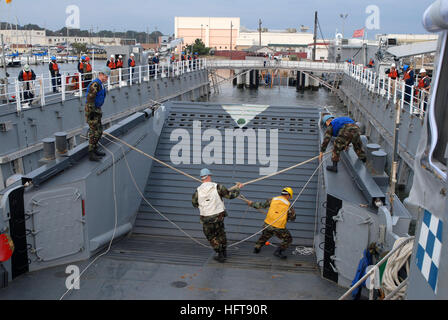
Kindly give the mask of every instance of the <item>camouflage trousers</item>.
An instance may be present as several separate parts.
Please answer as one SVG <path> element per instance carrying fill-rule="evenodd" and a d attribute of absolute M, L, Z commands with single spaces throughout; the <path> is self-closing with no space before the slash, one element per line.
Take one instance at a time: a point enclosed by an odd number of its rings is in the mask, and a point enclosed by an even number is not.
<path fill-rule="evenodd" d="M 98 108 L 93 105 L 86 104 L 85 109 L 85 113 L 86 121 L 89 126 L 89 152 L 90 152 L 96 149 L 103 132 L 102 123 L 101 124 L 102 113 L 101 108 Z"/>
<path fill-rule="evenodd" d="M 224 224 L 224 218 L 225 214 L 224 213 L 211 217 L 201 217 L 201 221 L 203 228 L 204 234 L 214 250 L 217 252 L 226 249 L 227 242 Z"/>
<path fill-rule="evenodd" d="M 281 240 L 282 240 L 281 246 L 280 246 L 283 250 L 287 248 L 288 248 L 292 241 L 292 237 L 288 229 L 285 228 L 283 229 L 272 227 L 265 223 L 263 226 L 264 230 L 261 236 L 258 240 L 255 245 L 255 248 L 261 248 L 268 240 L 274 236 L 275 236 Z"/>
<path fill-rule="evenodd" d="M 354 150 L 358 156 L 361 160 L 367 158 L 360 138 L 360 131 L 359 127 L 354 124 L 346 124 L 340 129 L 338 137 L 334 140 L 333 147 L 332 157 L 332 161 L 338 162 L 340 158 L 340 153 L 346 149 L 351 142 L 353 144 Z"/>

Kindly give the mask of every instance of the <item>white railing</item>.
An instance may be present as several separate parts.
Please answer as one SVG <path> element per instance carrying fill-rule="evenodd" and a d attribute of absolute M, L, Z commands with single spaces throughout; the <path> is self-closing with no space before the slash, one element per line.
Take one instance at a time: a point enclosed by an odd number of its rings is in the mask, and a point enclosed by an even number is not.
<path fill-rule="evenodd" d="M 35 80 L 25 81 L 20 81 L 16 79 L 11 83 L 6 84 L 0 83 L 0 113 L 2 107 L 15 102 L 17 111 L 30 107 L 30 101 L 34 105 L 44 106 L 50 103 L 64 101 L 71 98 L 76 97 L 82 98 L 86 93 L 87 87 L 91 80 L 95 79 L 99 71 L 81 74 L 75 71 L 71 73 L 64 72 L 56 77 L 52 77 L 50 73 L 37 75 Z M 204 59 L 190 60 L 170 63 L 139 65 L 134 67 L 111 70 L 111 74 L 106 85 L 106 89 L 110 90 L 114 88 L 133 85 L 159 78 L 173 78 L 192 71 L 202 70 L 206 68 L 206 63 Z"/>
<path fill-rule="evenodd" d="M 237 69 L 242 68 L 267 68 L 290 69 L 297 69 L 307 71 L 337 72 L 341 72 L 345 70 L 345 64 L 343 63 L 314 62 L 310 61 L 292 61 L 270 60 L 207 60 L 206 63 L 208 68 L 216 69 L 223 68 L 233 68 Z"/>
<path fill-rule="evenodd" d="M 392 79 L 385 74 L 378 74 L 372 70 L 361 65 L 354 65 L 346 63 L 343 71 L 349 76 L 353 78 L 365 86 L 366 90 L 383 97 L 395 104 L 399 102 L 402 109 L 410 112 L 408 113 L 423 117 L 425 113 L 428 104 L 430 92 L 426 90 L 419 89 L 415 86 L 406 85 L 403 79 Z"/>

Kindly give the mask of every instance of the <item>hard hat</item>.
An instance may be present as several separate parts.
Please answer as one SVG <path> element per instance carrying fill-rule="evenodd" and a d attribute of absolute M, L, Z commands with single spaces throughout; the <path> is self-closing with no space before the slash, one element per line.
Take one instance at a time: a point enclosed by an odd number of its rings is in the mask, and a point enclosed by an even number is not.
<path fill-rule="evenodd" d="M 55 56 L 51 56 L 51 60 L 56 60 L 56 57 Z"/>
<path fill-rule="evenodd" d="M 201 169 L 200 173 L 200 177 L 203 178 L 207 176 L 211 175 L 211 173 L 209 169 L 205 168 Z"/>
<path fill-rule="evenodd" d="M 82 58 L 80 59 L 85 60 L 86 57 L 84 55 L 80 57 Z"/>
<path fill-rule="evenodd" d="M 193 53 L 197 55 L 199 53 L 197 52 Z"/>
<path fill-rule="evenodd" d="M 115 56 L 113 55 L 111 55 L 110 58 L 115 58 Z"/>
<path fill-rule="evenodd" d="M 90 61 L 90 58 L 88 56 L 84 59 L 87 61 Z"/>
<path fill-rule="evenodd" d="M 420 71 L 420 75 L 422 73 L 426 73 L 426 71 L 423 67 Z"/>
<path fill-rule="evenodd" d="M 133 57 L 134 57 L 134 53 L 131 53 L 130 56 Z"/>
<path fill-rule="evenodd" d="M 394 63 L 392 63 L 391 67 L 396 67 L 396 64 Z"/>
<path fill-rule="evenodd" d="M 119 55 L 119 58 L 122 58 L 122 55 Z"/>
<path fill-rule="evenodd" d="M 99 73 L 101 73 L 109 77 L 111 73 L 109 68 L 106 67 L 102 69 Z"/>
<path fill-rule="evenodd" d="M 410 67 L 408 65 L 404 65 L 403 68 L 404 71 L 408 71 L 406 70 Z"/>
<path fill-rule="evenodd" d="M 334 118 L 334 116 L 330 115 L 325 115 L 322 119 L 322 124 L 325 125 L 326 125 L 327 120 L 331 118 Z"/>
<path fill-rule="evenodd" d="M 291 199 L 293 196 L 293 192 L 292 188 L 288 187 L 285 187 L 282 191 L 282 193 L 280 194 L 285 195 L 290 195 Z"/>
<path fill-rule="evenodd" d="M 25 64 L 23 68 L 24 70 L 28 72 L 30 70 L 30 66 L 27 64 Z"/>

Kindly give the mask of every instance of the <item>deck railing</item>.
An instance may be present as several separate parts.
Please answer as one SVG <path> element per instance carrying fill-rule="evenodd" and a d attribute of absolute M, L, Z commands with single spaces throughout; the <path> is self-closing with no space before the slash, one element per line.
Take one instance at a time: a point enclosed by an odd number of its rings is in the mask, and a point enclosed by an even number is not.
<path fill-rule="evenodd" d="M 429 91 L 421 89 L 417 89 L 416 86 L 405 85 L 407 84 L 401 79 L 392 79 L 385 74 L 378 74 L 371 69 L 366 68 L 362 65 L 354 65 L 346 63 L 344 70 L 346 74 L 362 84 L 367 90 L 385 98 L 395 104 L 399 102 L 402 110 L 406 110 L 411 114 L 416 115 L 423 118 L 428 104 L 430 95 Z"/>
<path fill-rule="evenodd" d="M 31 106 L 30 101 L 34 105 L 44 106 L 50 103 L 58 102 L 62 102 L 72 97 L 77 97 L 82 98 L 86 93 L 87 87 L 91 80 L 96 78 L 99 71 L 95 70 L 90 73 L 86 73 L 82 74 L 76 71 L 70 73 L 66 72 L 62 72 L 60 76 L 52 77 L 50 73 L 37 75 L 35 80 L 25 81 L 20 81 L 16 78 L 11 84 L 0 83 L 0 113 L 3 107 L 14 102 L 18 112 Z M 114 88 L 133 85 L 159 78 L 173 78 L 197 70 L 202 70 L 206 68 L 206 64 L 204 59 L 198 59 L 196 60 L 189 60 L 170 63 L 166 63 L 139 65 L 128 68 L 120 68 L 112 70 L 105 87 L 108 91 Z M 30 99 L 30 93 L 34 96 Z"/>

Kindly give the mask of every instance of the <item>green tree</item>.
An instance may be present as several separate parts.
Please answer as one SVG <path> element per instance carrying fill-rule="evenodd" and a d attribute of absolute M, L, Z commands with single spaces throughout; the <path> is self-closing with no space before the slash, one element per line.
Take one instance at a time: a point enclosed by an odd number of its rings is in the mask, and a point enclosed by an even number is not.
<path fill-rule="evenodd" d="M 75 54 L 80 54 L 87 51 L 87 44 L 83 43 L 73 43 L 71 45 L 74 50 Z"/>
<path fill-rule="evenodd" d="M 196 39 L 194 43 L 190 45 L 187 45 L 186 48 L 187 52 L 193 53 L 196 52 L 200 55 L 208 55 L 211 48 L 205 46 L 201 39 Z"/>

